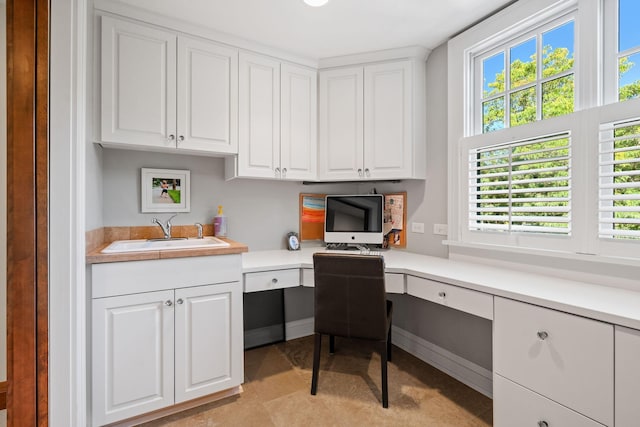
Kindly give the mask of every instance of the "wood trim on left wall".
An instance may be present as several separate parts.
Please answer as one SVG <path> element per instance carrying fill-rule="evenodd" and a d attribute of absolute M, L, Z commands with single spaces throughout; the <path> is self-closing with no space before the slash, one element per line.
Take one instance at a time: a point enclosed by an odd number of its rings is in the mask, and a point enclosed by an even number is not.
<path fill-rule="evenodd" d="M 49 0 L 7 0 L 7 245 L 7 425 L 48 426 L 48 202 L 48 146 Z"/>
<path fill-rule="evenodd" d="M 6 405 L 7 389 L 8 385 L 6 381 L 2 381 L 4 382 L 0 382 L 0 410 L 2 410 L 6 409 Z"/>

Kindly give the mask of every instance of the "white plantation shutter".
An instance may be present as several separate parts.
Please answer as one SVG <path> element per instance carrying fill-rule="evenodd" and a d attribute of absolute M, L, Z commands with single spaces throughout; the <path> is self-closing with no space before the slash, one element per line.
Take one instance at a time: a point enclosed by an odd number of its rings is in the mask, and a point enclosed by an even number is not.
<path fill-rule="evenodd" d="M 600 238 L 617 239 L 640 239 L 640 120 L 616 123 L 605 124 L 600 127 L 599 180 L 599 234 Z"/>
<path fill-rule="evenodd" d="M 478 231 L 517 232 L 570 235 L 571 231 L 571 140 L 569 132 L 549 136 L 487 147 L 469 149 L 469 230 Z"/>

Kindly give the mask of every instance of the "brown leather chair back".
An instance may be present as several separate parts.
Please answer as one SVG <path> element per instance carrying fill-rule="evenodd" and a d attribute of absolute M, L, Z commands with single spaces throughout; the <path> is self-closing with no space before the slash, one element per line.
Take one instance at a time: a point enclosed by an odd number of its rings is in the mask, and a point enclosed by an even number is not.
<path fill-rule="evenodd" d="M 318 333 L 353 338 L 359 338 L 375 340 L 385 340 L 388 332 L 388 320 L 385 288 L 384 261 L 382 256 L 323 253 L 317 253 L 313 255 L 314 265 L 315 293 L 315 322 L 314 331 Z"/>

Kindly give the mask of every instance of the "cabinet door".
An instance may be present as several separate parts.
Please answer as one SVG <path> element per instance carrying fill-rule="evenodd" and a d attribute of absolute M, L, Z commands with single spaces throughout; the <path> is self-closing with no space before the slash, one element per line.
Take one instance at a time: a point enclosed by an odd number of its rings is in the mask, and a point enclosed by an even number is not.
<path fill-rule="evenodd" d="M 237 153 L 237 94 L 238 52 L 234 49 L 187 37 L 179 37 L 178 42 L 177 95 L 178 99 L 177 120 L 177 148 L 206 152 L 229 153 Z"/>
<path fill-rule="evenodd" d="M 285 64 L 281 65 L 281 142 L 280 163 L 282 178 L 302 180 L 306 179 L 310 180 L 316 178 L 317 151 L 317 75 L 316 71 L 305 68 Z"/>
<path fill-rule="evenodd" d="M 243 380 L 243 340 L 242 293 L 240 281 L 232 283 L 186 288 L 176 290 L 176 316 L 175 320 L 176 336 L 175 394 L 177 402 L 189 400 L 240 385 Z"/>
<path fill-rule="evenodd" d="M 358 179 L 363 176 L 363 68 L 358 66 L 353 68 L 324 71 L 320 72 L 319 153 L 319 180 L 349 180 Z"/>
<path fill-rule="evenodd" d="M 93 424 L 97 426 L 110 423 L 162 408 L 174 404 L 174 323 L 173 290 L 96 299 L 93 300 L 92 309 L 92 374 Z"/>
<path fill-rule="evenodd" d="M 412 176 L 412 70 L 410 61 L 397 62 L 368 66 L 364 69 L 364 171 L 365 178 L 377 179 L 384 178 L 408 178 Z"/>
<path fill-rule="evenodd" d="M 615 328 L 615 423 L 616 427 L 628 427 L 637 426 L 640 419 L 640 367 L 638 362 L 640 361 L 640 331 L 617 326 Z"/>
<path fill-rule="evenodd" d="M 170 147 L 175 148 L 176 118 L 176 35 L 168 32 L 108 17 L 102 17 L 101 62 L 101 140 L 105 142 L 127 144 L 137 146 Z"/>
<path fill-rule="evenodd" d="M 239 136 L 238 159 L 238 175 L 248 177 L 280 178 L 280 62 L 264 57 L 240 52 L 239 103 Z"/>

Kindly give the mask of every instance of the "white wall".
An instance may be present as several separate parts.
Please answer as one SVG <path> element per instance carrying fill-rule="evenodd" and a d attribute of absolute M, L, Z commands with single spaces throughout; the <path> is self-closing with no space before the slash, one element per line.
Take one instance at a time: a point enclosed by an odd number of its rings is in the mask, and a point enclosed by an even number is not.
<path fill-rule="evenodd" d="M 354 184 L 337 184 L 305 185 L 295 182 L 247 179 L 224 180 L 224 159 L 217 158 L 111 149 L 104 149 L 102 154 L 103 160 L 103 226 L 149 226 L 152 218 L 167 219 L 170 214 L 140 213 L 140 167 L 178 169 L 188 169 L 191 173 L 191 212 L 180 214 L 171 222 L 175 225 L 190 225 L 196 222 L 212 223 L 218 205 L 223 205 L 225 214 L 228 218 L 228 237 L 248 245 L 250 250 L 285 249 L 285 237 L 288 231 L 299 231 L 299 193 L 342 193 L 355 191 Z"/>
<path fill-rule="evenodd" d="M 0 6 L 0 181 L 3 182 L 2 189 L 0 193 L 0 381 L 5 381 L 7 368 L 6 363 L 6 274 L 7 267 L 6 262 L 6 233 L 7 209 L 6 198 L 7 194 L 6 181 L 6 166 L 7 162 L 6 153 L 7 141 L 6 118 L 7 113 L 6 104 L 6 5 L 4 1 L 0 1 Z"/>

